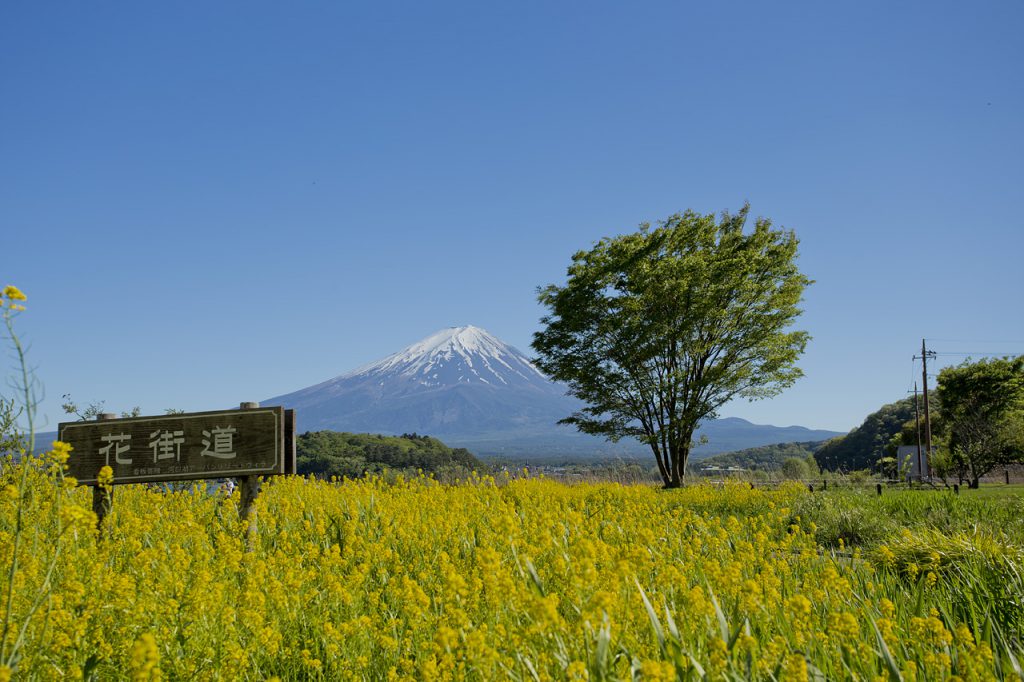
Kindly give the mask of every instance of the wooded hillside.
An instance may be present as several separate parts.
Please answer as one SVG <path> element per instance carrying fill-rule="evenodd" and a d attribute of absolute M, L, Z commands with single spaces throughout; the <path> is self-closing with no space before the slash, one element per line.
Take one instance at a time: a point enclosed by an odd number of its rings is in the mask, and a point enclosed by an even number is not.
<path fill-rule="evenodd" d="M 337 476 L 360 477 L 366 474 L 394 470 L 414 475 L 420 470 L 440 476 L 463 476 L 474 470 L 482 471 L 485 467 L 468 450 L 461 448 L 450 448 L 438 439 L 413 433 L 394 436 L 327 431 L 306 432 L 297 438 L 298 473 L 324 477 Z"/>
<path fill-rule="evenodd" d="M 712 456 L 699 462 L 698 468 L 710 466 L 725 467 L 735 466 L 751 470 L 771 471 L 781 469 L 786 459 L 793 458 L 804 459 L 813 455 L 816 449 L 826 441 L 808 441 L 771 444 Z"/>
<path fill-rule="evenodd" d="M 878 460 L 886 454 L 886 449 L 893 437 L 900 432 L 906 422 L 914 418 L 914 399 L 913 396 L 885 405 L 875 412 L 867 416 L 862 424 L 852 430 L 849 434 L 831 439 L 815 452 L 815 459 L 821 468 L 836 471 L 849 471 L 873 468 Z"/>

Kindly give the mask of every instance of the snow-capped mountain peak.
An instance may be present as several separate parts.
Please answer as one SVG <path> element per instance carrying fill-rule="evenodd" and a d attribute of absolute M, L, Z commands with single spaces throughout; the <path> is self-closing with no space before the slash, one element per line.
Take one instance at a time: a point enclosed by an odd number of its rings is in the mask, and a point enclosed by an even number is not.
<path fill-rule="evenodd" d="M 412 380 L 420 386 L 436 387 L 476 383 L 496 385 L 527 384 L 544 384 L 548 381 L 523 353 L 503 342 L 482 328 L 466 325 L 441 330 L 381 360 L 359 368 L 341 377 L 342 379 L 380 377 L 382 381 L 392 378 L 400 378 L 404 381 Z"/>
<path fill-rule="evenodd" d="M 478 453 L 504 455 L 528 451 L 547 455 L 571 452 L 593 455 L 644 451 L 645 446 L 633 443 L 612 446 L 557 422 L 580 408 L 581 403 L 566 394 L 566 386 L 548 380 L 525 355 L 479 327 L 465 326 L 443 329 L 387 357 L 343 375 L 263 402 L 295 409 L 297 422 L 303 430 L 329 429 L 343 431 L 396 434 L 415 432 L 440 436 L 449 444 L 466 446 Z M 704 451 L 710 453 L 778 442 L 829 437 L 830 433 L 756 426 L 739 419 L 705 424 L 713 444 Z"/>

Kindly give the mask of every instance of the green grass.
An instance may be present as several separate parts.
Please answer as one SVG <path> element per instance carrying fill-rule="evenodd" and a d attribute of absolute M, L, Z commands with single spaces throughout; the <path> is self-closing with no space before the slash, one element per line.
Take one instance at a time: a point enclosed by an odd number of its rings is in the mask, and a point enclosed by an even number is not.
<path fill-rule="evenodd" d="M 852 546 L 871 548 L 887 542 L 907 529 L 914 531 L 931 530 L 948 535 L 960 532 L 984 532 L 1018 546 L 1024 545 L 1024 486 L 998 486 L 992 485 L 976 490 L 961 489 L 961 495 L 954 494 L 952 490 L 923 488 L 894 490 L 886 489 L 880 497 L 872 490 L 834 489 L 801 496 L 792 509 L 793 516 L 815 524 L 818 542 L 827 547 Z"/>
<path fill-rule="evenodd" d="M 962 487 L 960 489 L 961 494 L 971 497 L 990 499 L 1010 497 L 1024 497 L 1024 484 L 982 484 L 979 489 L 973 490 Z"/>

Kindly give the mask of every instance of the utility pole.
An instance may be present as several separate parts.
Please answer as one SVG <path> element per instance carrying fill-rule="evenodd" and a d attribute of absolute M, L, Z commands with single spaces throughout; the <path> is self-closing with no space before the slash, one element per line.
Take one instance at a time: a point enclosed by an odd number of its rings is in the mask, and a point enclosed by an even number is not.
<path fill-rule="evenodd" d="M 915 409 L 915 426 L 917 445 L 917 455 L 918 473 L 919 481 L 923 481 L 924 472 L 922 464 L 922 448 L 920 424 L 919 408 L 918 389 L 917 383 L 915 380 L 914 387 Z"/>
<path fill-rule="evenodd" d="M 931 476 L 931 466 L 932 444 L 929 404 L 928 388 L 927 359 L 930 357 L 935 358 L 935 351 L 927 351 L 925 343 L 925 339 L 922 339 L 922 356 L 921 356 L 923 368 L 922 372 L 924 401 L 925 423 L 926 449 L 928 461 L 929 479 Z"/>

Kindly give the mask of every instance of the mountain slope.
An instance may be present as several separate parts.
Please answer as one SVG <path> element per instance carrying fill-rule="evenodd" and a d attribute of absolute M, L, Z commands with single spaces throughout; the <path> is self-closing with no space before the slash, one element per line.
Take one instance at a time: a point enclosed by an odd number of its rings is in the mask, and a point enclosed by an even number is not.
<path fill-rule="evenodd" d="M 268 404 L 282 404 L 296 409 L 301 430 L 333 429 L 390 433 L 418 432 L 441 436 L 449 435 L 482 436 L 498 431 L 513 430 L 528 432 L 534 429 L 549 429 L 557 419 L 568 414 L 577 405 L 563 390 L 538 371 L 525 355 L 477 327 L 467 326 L 443 330 L 383 359 L 317 385 L 268 400 Z"/>
<path fill-rule="evenodd" d="M 424 433 L 440 437 L 449 445 L 468 448 L 480 455 L 521 456 L 543 454 L 610 457 L 648 455 L 650 450 L 636 442 L 609 443 L 596 437 L 579 434 L 574 428 L 556 423 L 577 409 L 581 403 L 566 394 L 565 387 L 549 380 L 530 361 L 527 356 L 478 327 L 466 326 L 444 329 L 396 353 L 332 379 L 298 391 L 268 399 L 264 404 L 283 405 L 296 410 L 298 430 L 330 430 L 391 434 Z M 711 442 L 694 450 L 695 457 L 776 442 L 822 440 L 837 433 L 794 427 L 761 426 L 736 418 L 710 421 L 701 430 Z"/>

